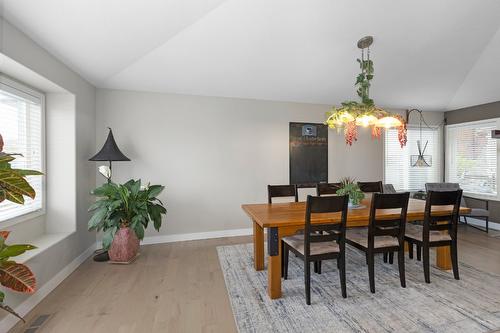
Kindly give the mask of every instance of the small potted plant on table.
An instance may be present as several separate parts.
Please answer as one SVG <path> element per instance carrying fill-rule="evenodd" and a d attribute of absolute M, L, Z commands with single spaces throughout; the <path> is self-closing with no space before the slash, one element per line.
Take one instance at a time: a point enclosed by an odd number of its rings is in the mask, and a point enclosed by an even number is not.
<path fill-rule="evenodd" d="M 339 195 L 349 195 L 349 208 L 357 208 L 361 207 L 361 202 L 365 196 L 363 192 L 360 189 L 355 179 L 349 177 L 345 177 L 340 180 L 340 189 L 338 189 L 336 193 Z"/>
<path fill-rule="evenodd" d="M 94 213 L 88 223 L 88 229 L 91 230 L 103 231 L 102 245 L 104 250 L 108 250 L 109 258 L 114 262 L 130 263 L 136 257 L 139 249 L 139 241 L 143 239 L 145 230 L 148 226 L 149 222 L 153 221 L 154 228 L 159 232 L 162 222 L 162 215 L 166 214 L 166 210 L 162 202 L 156 197 L 164 190 L 164 186 L 158 185 L 148 185 L 145 187 L 141 187 L 141 180 L 131 180 L 124 184 L 116 184 L 112 182 L 103 185 L 93 191 L 93 194 L 99 198 L 88 210 Z"/>

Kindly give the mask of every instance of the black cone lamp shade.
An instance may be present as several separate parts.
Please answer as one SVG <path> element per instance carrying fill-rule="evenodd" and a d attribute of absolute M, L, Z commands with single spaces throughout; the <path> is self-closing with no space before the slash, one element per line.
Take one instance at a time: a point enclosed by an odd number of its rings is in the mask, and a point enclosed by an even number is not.
<path fill-rule="evenodd" d="M 111 128 L 108 128 L 109 132 L 106 141 L 100 151 L 95 155 L 88 160 L 91 161 L 108 161 L 111 170 L 111 161 L 130 161 L 130 159 L 123 154 L 118 147 L 115 141 Z M 110 179 L 107 180 L 110 181 Z"/>
<path fill-rule="evenodd" d="M 99 152 L 88 160 L 91 161 L 130 161 L 130 159 L 123 154 L 118 147 L 115 141 L 111 128 L 110 127 L 107 139 L 105 143 Z"/>

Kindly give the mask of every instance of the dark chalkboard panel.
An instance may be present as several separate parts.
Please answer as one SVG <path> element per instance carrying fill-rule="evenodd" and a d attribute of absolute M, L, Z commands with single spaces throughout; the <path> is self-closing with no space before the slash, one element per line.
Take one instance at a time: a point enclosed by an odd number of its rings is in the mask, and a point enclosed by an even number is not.
<path fill-rule="evenodd" d="M 307 123 L 290 123 L 289 132 L 290 175 L 290 184 L 296 184 L 300 187 L 313 187 L 317 183 L 328 181 L 328 130 L 327 126 L 323 124 Z"/>

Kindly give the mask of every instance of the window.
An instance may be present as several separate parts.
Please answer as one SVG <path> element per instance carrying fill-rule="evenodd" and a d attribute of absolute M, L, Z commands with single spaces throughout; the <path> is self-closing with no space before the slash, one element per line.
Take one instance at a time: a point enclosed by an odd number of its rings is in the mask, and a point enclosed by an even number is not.
<path fill-rule="evenodd" d="M 43 110 L 44 96 L 41 94 L 2 76 L 0 79 L 0 131 L 4 140 L 4 152 L 22 154 L 22 156 L 17 156 L 11 165 L 16 168 L 39 170 L 43 172 Z M 25 198 L 25 205 L 19 205 L 6 200 L 0 203 L 0 221 L 4 221 L 10 219 L 33 212 L 43 210 L 44 194 L 44 177 L 36 176 L 28 176 L 27 179 L 36 191 L 36 195 L 35 199 Z"/>
<path fill-rule="evenodd" d="M 441 132 L 438 127 L 434 128 L 422 128 L 422 149 L 428 141 L 424 154 L 431 167 L 416 167 L 412 166 L 412 156 L 418 156 L 417 140 L 420 140 L 420 131 L 418 127 L 408 126 L 407 136 L 408 140 L 406 146 L 402 148 L 399 143 L 397 129 L 389 129 L 385 131 L 384 142 L 384 183 L 393 184 L 396 190 L 400 191 L 405 190 L 409 191 L 424 190 L 426 182 L 442 182 L 442 148 Z"/>
<path fill-rule="evenodd" d="M 497 128 L 497 119 L 486 121 L 465 123 L 446 126 L 446 181 L 459 183 L 464 192 L 473 194 L 497 196 L 497 140 L 491 137 L 491 131 Z"/>

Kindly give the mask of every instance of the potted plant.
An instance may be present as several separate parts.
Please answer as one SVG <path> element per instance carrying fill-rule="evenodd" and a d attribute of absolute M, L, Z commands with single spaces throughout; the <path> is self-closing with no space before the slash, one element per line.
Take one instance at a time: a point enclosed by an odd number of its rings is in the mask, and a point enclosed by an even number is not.
<path fill-rule="evenodd" d="M 15 262 L 12 258 L 20 255 L 29 250 L 35 249 L 35 246 L 28 244 L 21 244 L 7 245 L 5 242 L 9 235 L 9 231 L 0 231 L 0 284 L 12 290 L 23 293 L 33 293 L 36 289 L 36 279 L 32 271 L 25 265 Z M 43 175 L 39 171 L 19 169 L 14 169 L 10 164 L 18 154 L 10 154 L 3 152 L 4 144 L 2 136 L 0 134 L 0 203 L 6 200 L 22 205 L 25 201 L 24 196 L 34 199 L 36 195 L 35 191 L 28 182 L 25 177 L 29 175 Z M 22 317 L 14 311 L 11 307 L 4 303 L 5 296 L 4 292 L 0 291 L 0 308 L 16 316 L 24 321 Z"/>
<path fill-rule="evenodd" d="M 104 250 L 108 250 L 109 257 L 112 261 L 119 262 L 129 262 L 135 258 L 138 252 L 139 246 L 139 241 L 144 238 L 144 232 L 151 220 L 155 228 L 158 232 L 162 223 L 162 215 L 166 214 L 166 210 L 162 203 L 157 197 L 163 190 L 165 186 L 148 184 L 145 188 L 141 186 L 141 180 L 131 180 L 123 184 L 116 184 L 112 182 L 103 185 L 94 190 L 93 193 L 99 199 L 88 209 L 94 213 L 88 223 L 88 230 L 104 231 L 102 245 Z"/>
<path fill-rule="evenodd" d="M 14 291 L 29 294 L 34 293 L 36 289 L 36 280 L 35 276 L 28 266 L 18 263 L 11 259 L 13 257 L 18 256 L 25 252 L 36 248 L 35 246 L 28 244 L 21 244 L 7 245 L 5 242 L 10 232 L 8 231 L 0 231 L 0 284 Z M 3 291 L 0 291 L 0 308 L 16 316 L 24 322 L 24 319 L 9 306 L 4 303 L 5 295 Z"/>
<path fill-rule="evenodd" d="M 336 193 L 339 195 L 349 195 L 349 207 L 354 208 L 360 206 L 361 201 L 365 196 L 363 192 L 360 189 L 355 179 L 349 177 L 345 177 L 340 180 L 340 189 L 338 189 Z"/>

